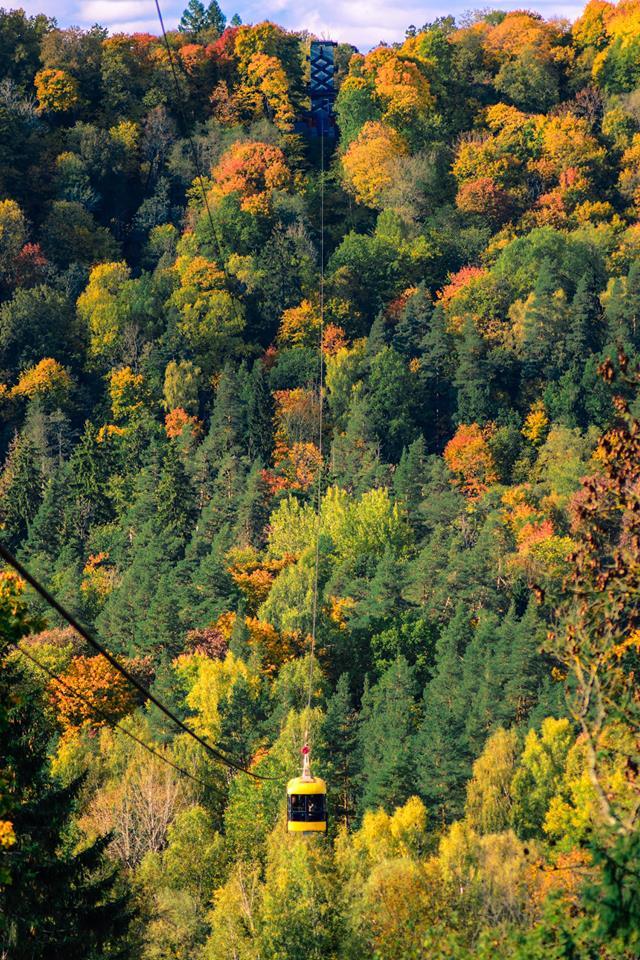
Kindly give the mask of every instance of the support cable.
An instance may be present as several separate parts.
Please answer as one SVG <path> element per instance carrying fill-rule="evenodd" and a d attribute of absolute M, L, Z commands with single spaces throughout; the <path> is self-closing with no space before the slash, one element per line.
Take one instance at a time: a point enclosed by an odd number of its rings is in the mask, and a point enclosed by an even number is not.
<path fill-rule="evenodd" d="M 207 789 L 211 789 L 212 785 L 207 783 L 180 767 L 161 753 L 150 746 L 103 710 L 96 704 L 57 674 L 27 650 L 23 644 L 17 643 L 16 648 L 21 655 L 30 661 L 53 681 L 61 687 L 86 704 L 94 714 L 107 723 L 112 729 L 120 731 L 156 758 L 167 764 L 180 774 Z"/>
<path fill-rule="evenodd" d="M 316 527 L 311 636 L 309 660 L 307 714 L 303 748 L 308 748 L 309 732 L 309 718 L 311 710 L 318 614 L 320 547 L 322 496 L 324 411 L 324 278 L 325 264 L 324 234 L 325 218 L 325 118 L 321 113 L 320 128 L 321 179 L 320 194 L 320 280 L 319 290 L 320 302 L 318 389 L 319 416 L 318 439 L 319 456 L 317 478 Z"/>
<path fill-rule="evenodd" d="M 20 575 L 59 616 L 63 619 L 100 655 L 106 659 L 116 671 L 122 675 L 143 697 L 155 706 L 182 731 L 202 746 L 215 761 L 234 771 L 246 774 L 255 780 L 272 781 L 282 779 L 258 774 L 223 754 L 217 747 L 212 745 L 202 738 L 158 699 L 134 674 L 118 661 L 116 657 L 53 596 L 5 546 L 0 543 L 0 557 Z"/>

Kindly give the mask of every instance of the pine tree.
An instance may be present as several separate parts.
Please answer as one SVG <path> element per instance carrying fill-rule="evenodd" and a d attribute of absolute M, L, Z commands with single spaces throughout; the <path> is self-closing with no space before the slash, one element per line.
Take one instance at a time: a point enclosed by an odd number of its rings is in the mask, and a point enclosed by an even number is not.
<path fill-rule="evenodd" d="M 0 769 L 11 769 L 10 797 L 16 842 L 10 849 L 10 882 L 0 888 L 0 953 L 15 960 L 46 960 L 58 956 L 76 960 L 92 960 L 99 955 L 125 959 L 134 945 L 127 942 L 132 913 L 123 883 L 114 870 L 108 867 L 105 853 L 109 840 L 108 835 L 76 852 L 70 834 L 70 824 L 82 781 L 76 781 L 66 788 L 58 788 L 49 778 L 47 748 L 51 731 L 46 728 L 44 705 L 25 674 L 15 664 L 4 662 L 0 684 L 0 702 L 10 703 L 7 727 L 0 742 Z"/>
<path fill-rule="evenodd" d="M 269 387 L 267 377 L 263 363 L 258 360 L 254 364 L 247 382 L 247 448 L 250 459 L 255 460 L 260 459 L 265 465 L 270 462 L 273 445 L 273 420 L 274 412 L 273 397 Z"/>
<path fill-rule="evenodd" d="M 403 450 L 401 458 L 394 474 L 393 482 L 394 490 L 397 500 L 401 503 L 404 509 L 414 524 L 417 519 L 418 508 L 423 498 L 423 488 L 425 480 L 426 463 L 425 438 L 421 436 Z"/>
<path fill-rule="evenodd" d="M 458 423 L 484 423 L 490 419 L 492 407 L 486 344 L 478 332 L 472 320 L 468 320 L 463 329 L 462 339 L 458 345 L 458 355 L 454 383 L 457 393 L 457 404 L 456 419 Z"/>
<path fill-rule="evenodd" d="M 416 293 L 410 297 L 401 314 L 400 318 L 393 331 L 392 345 L 407 361 L 420 355 L 423 348 L 424 340 L 428 333 L 430 327 L 433 310 L 431 299 L 423 283 Z"/>
<path fill-rule="evenodd" d="M 468 613 L 460 603 L 453 618 L 443 631 L 437 643 L 435 674 L 424 692 L 423 717 L 415 741 L 417 784 L 428 807 L 437 813 L 438 818 L 448 822 L 460 816 L 464 805 L 464 785 L 471 772 L 471 760 L 467 748 L 466 724 L 469 704 L 463 691 L 463 656 L 473 636 Z"/>
<path fill-rule="evenodd" d="M 238 538 L 241 545 L 262 546 L 265 538 L 265 530 L 269 518 L 268 495 L 263 476 L 263 465 L 259 460 L 253 462 L 244 482 L 244 490 L 238 503 L 236 526 Z"/>
<path fill-rule="evenodd" d="M 416 723 L 415 685 L 414 672 L 403 657 L 399 657 L 367 694 L 367 703 L 363 702 L 365 720 L 361 723 L 359 734 L 363 761 L 361 779 L 363 784 L 360 805 L 361 812 L 383 806 L 388 811 L 405 802 L 410 795 L 415 792 L 413 746 Z"/>
<path fill-rule="evenodd" d="M 441 307 L 436 307 L 431 314 L 429 325 L 420 344 L 418 380 L 419 412 L 419 421 L 427 439 L 429 452 L 441 452 L 444 442 L 452 435 L 452 422 L 456 404 L 456 391 L 453 384 L 455 351 L 452 338 L 447 329 L 445 316 Z"/>
<path fill-rule="evenodd" d="M 483 612 L 479 618 L 463 656 L 460 696 L 468 705 L 465 727 L 464 748 L 466 754 L 471 758 L 478 757 L 486 740 L 496 723 L 496 716 L 501 694 L 500 683 L 502 675 L 497 669 L 493 653 L 499 622 L 494 614 Z"/>
<path fill-rule="evenodd" d="M 538 606 L 532 597 L 523 616 L 517 620 L 515 609 L 511 608 L 501 628 L 500 644 L 504 665 L 501 664 L 504 681 L 500 701 L 502 723 L 526 723 L 537 703 L 545 681 L 550 676 L 551 666 L 548 658 L 539 651 L 545 637 L 545 625 L 540 619 Z"/>
<path fill-rule="evenodd" d="M 569 323 L 569 312 L 556 269 L 549 259 L 544 259 L 541 264 L 533 294 L 527 302 L 524 312 L 522 350 L 525 376 L 529 379 L 543 375 L 548 379 L 552 379 L 560 375 L 566 367 L 567 360 L 566 349 L 566 340 Z"/>
<path fill-rule="evenodd" d="M 386 347 L 371 358 L 367 389 L 370 425 L 380 444 L 383 458 L 391 462 L 397 462 L 404 446 L 415 438 L 417 432 L 413 416 L 414 408 L 414 384 L 406 364 L 392 347 Z"/>
<path fill-rule="evenodd" d="M 200 0 L 190 0 L 182 15 L 178 29 L 182 32 L 191 34 L 195 36 L 206 31 L 212 31 L 215 35 L 220 36 L 224 30 L 226 23 L 226 18 L 216 0 L 211 0 L 206 8 Z"/>
<path fill-rule="evenodd" d="M 331 787 L 330 801 L 332 808 L 332 818 L 341 821 L 348 827 L 355 813 L 355 790 L 358 774 L 356 745 L 357 731 L 357 715 L 353 705 L 349 685 L 349 676 L 343 673 L 338 680 L 334 693 L 328 700 L 322 726 L 321 741 L 325 744 L 320 759 Z"/>
<path fill-rule="evenodd" d="M 389 333 L 387 327 L 387 321 L 384 312 L 380 311 L 376 316 L 372 324 L 367 338 L 366 347 L 366 353 L 368 357 L 372 358 L 389 345 Z"/>
<path fill-rule="evenodd" d="M 189 555 L 194 565 L 194 570 L 188 585 L 189 589 L 184 602 L 188 603 L 197 626 L 202 626 L 212 622 L 222 613 L 230 609 L 237 598 L 237 589 L 229 573 L 226 555 L 233 544 L 232 533 L 228 527 L 224 526 L 211 532 L 211 539 L 201 539 L 197 534 L 189 548 Z"/>
<path fill-rule="evenodd" d="M 266 718 L 266 697 L 263 684 L 256 696 L 256 677 L 242 674 L 235 681 L 228 696 L 221 705 L 221 714 L 220 745 L 226 753 L 244 764 L 249 764 L 260 741 L 261 732 Z"/>
<path fill-rule="evenodd" d="M 3 534 L 8 546 L 15 548 L 25 539 L 36 516 L 43 499 L 45 480 L 42 470 L 40 457 L 36 445 L 29 436 L 16 434 L 11 444 L 0 480 L 0 518 L 3 528 Z"/>
<path fill-rule="evenodd" d="M 332 479 L 351 493 L 356 495 L 374 487 L 384 485 L 390 470 L 382 461 L 380 443 L 372 427 L 370 402 L 362 384 L 358 384 L 353 390 L 349 406 L 345 432 L 333 438 L 331 454 L 331 467 Z"/>
<path fill-rule="evenodd" d="M 169 445 L 165 453 L 164 460 L 154 493 L 154 515 L 156 528 L 160 536 L 168 538 L 175 538 L 183 548 L 188 541 L 196 516 L 195 496 L 181 456 L 175 445 Z"/>
<path fill-rule="evenodd" d="M 634 260 L 626 277 L 616 278 L 611 282 L 607 290 L 607 297 L 605 311 L 609 343 L 622 346 L 631 344 L 637 349 L 640 345 L 640 265 Z"/>
<path fill-rule="evenodd" d="M 567 350 L 571 366 L 575 365 L 581 373 L 588 354 L 596 352 L 600 349 L 602 338 L 602 311 L 596 279 L 592 272 L 585 272 L 579 279 L 575 294 L 571 304 L 569 323 L 566 341 Z"/>
<path fill-rule="evenodd" d="M 113 510 L 107 494 L 110 471 L 109 455 L 102 444 L 97 444 L 97 432 L 93 425 L 88 422 L 69 462 L 69 475 L 67 505 L 64 521 L 66 530 L 79 538 L 84 538 L 90 526 L 94 524 L 106 523 L 113 518 Z"/>

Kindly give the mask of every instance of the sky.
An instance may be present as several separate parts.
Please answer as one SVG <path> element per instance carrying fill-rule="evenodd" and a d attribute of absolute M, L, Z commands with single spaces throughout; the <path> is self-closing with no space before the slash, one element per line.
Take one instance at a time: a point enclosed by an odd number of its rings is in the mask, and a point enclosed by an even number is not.
<path fill-rule="evenodd" d="M 222 0 L 221 6 L 229 18 L 237 11 L 245 24 L 269 19 L 289 29 L 305 28 L 316 35 L 341 42 L 350 42 L 364 51 L 382 41 L 392 42 L 403 39 L 407 25 L 419 26 L 442 15 L 459 15 L 473 8 L 514 9 L 526 8 L 536 10 L 545 16 L 561 16 L 574 19 L 580 12 L 584 3 L 572 3 L 567 0 L 536 0 L 532 3 L 503 0 L 497 2 L 454 0 L 447 6 L 431 5 L 404 0 L 399 2 L 376 0 Z M 15 3 L 3 1 L 6 7 L 21 7 L 31 14 L 41 12 L 56 18 L 60 26 L 89 26 L 97 22 L 114 32 L 158 32 L 154 0 L 23 0 Z M 186 0 L 160 0 L 167 28 L 176 27 Z"/>

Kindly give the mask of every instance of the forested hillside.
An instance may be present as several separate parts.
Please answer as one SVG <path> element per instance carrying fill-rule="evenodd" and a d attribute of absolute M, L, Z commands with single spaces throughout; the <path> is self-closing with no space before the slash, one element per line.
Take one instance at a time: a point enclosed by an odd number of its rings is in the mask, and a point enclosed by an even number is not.
<path fill-rule="evenodd" d="M 60 28 L 48 18 L 0 9 L 0 517 L 2 541 L 187 727 L 263 780 L 230 771 L 161 714 L 8 569 L 0 579 L 0 957 L 15 960 L 309 960 L 631 959 L 640 953 L 640 709 L 636 681 L 640 643 L 640 424 L 636 421 L 640 343 L 640 1 L 591 0 L 575 24 L 522 11 L 481 13 L 409 28 L 404 42 L 362 54 L 344 44 L 336 47 L 336 139 L 306 135 L 309 37 L 265 22 L 250 27 L 192 1 L 179 30 L 158 36 Z M 299 773 L 304 730 L 308 730 L 314 771 L 329 783 L 329 836 L 287 836 L 285 783 Z"/>

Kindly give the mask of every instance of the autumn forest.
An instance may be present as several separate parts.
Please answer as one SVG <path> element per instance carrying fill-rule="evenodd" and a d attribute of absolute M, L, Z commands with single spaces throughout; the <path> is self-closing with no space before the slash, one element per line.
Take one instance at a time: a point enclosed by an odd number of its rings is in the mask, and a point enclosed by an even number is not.
<path fill-rule="evenodd" d="M 485 10 L 408 27 L 404 41 L 361 52 L 346 43 L 333 46 L 335 99 L 326 128 L 310 122 L 310 35 L 263 22 L 248 26 L 213 2 L 190 1 L 177 30 L 129 35 L 60 26 L 46 16 L 0 8 L 0 542 L 110 653 L 126 677 L 9 565 L 0 567 L 0 959 L 16 960 L 632 960 L 640 955 L 640 80 L 640 0 L 591 0 L 576 20 Z M 300 774 L 303 742 L 311 746 L 312 772 L 328 782 L 327 835 L 287 834 L 286 781 Z"/>

